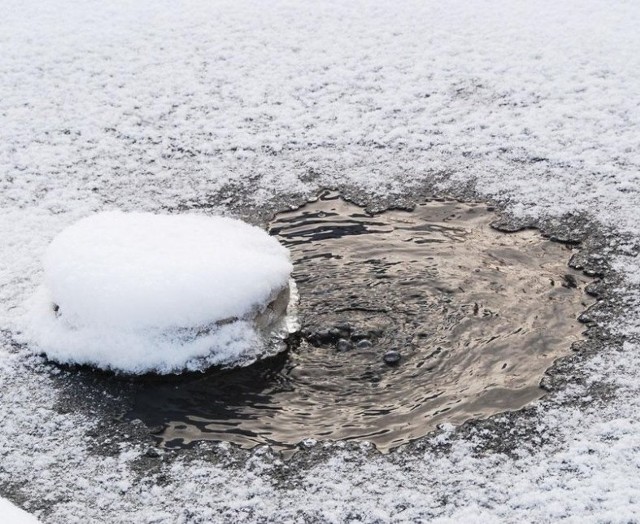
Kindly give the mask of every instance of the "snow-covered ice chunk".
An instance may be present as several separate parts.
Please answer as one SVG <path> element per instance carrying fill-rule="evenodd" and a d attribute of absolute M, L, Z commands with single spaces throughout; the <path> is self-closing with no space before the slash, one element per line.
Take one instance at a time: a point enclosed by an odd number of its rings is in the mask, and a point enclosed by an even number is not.
<path fill-rule="evenodd" d="M 287 249 L 261 229 L 231 218 L 199 215 L 159 215 L 148 213 L 105 212 L 83 219 L 61 232 L 51 243 L 44 257 L 45 282 L 35 297 L 29 319 L 28 338 L 51 359 L 66 363 L 88 364 L 131 373 L 172 372 L 256 358 L 263 349 L 264 341 L 254 321 L 260 315 L 260 324 L 265 325 L 263 312 L 272 321 L 278 316 L 272 309 L 286 310 L 290 277 L 292 266 Z"/>

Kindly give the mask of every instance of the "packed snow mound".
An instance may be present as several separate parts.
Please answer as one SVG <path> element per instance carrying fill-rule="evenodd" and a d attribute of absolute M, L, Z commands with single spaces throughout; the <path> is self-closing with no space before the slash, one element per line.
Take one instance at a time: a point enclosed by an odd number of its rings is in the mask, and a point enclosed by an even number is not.
<path fill-rule="evenodd" d="M 225 319 L 243 317 L 257 306 L 262 306 L 287 284 L 292 268 L 288 252 L 278 241 L 259 228 L 231 218 L 196 215 L 157 215 L 149 213 L 108 212 L 81 220 L 58 235 L 49 246 L 44 262 L 46 283 L 51 292 L 53 300 L 66 320 L 75 326 L 96 325 L 115 327 L 196 327 Z"/>
<path fill-rule="evenodd" d="M 91 364 L 99 367 L 135 373 L 151 371 L 170 372 L 232 362 L 240 359 L 253 358 L 262 351 L 260 334 L 252 321 L 275 303 L 282 303 L 282 296 L 287 293 L 292 266 L 287 249 L 261 229 L 231 218 L 199 215 L 159 215 L 148 213 L 105 212 L 83 219 L 61 232 L 51 243 L 44 257 L 45 283 L 34 298 L 29 321 L 30 338 L 51 359 L 67 363 Z"/>

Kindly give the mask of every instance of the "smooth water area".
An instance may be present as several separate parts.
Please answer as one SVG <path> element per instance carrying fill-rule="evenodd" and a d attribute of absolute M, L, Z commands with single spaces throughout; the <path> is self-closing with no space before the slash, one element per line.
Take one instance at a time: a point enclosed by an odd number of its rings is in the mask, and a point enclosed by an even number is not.
<path fill-rule="evenodd" d="M 505 234 L 489 227 L 496 216 L 481 204 L 466 204 L 453 201 L 430 201 L 410 211 L 393 210 L 373 215 L 329 192 L 318 199 L 298 209 L 276 215 L 269 231 L 291 250 L 299 296 L 300 335 L 291 338 L 288 351 L 245 368 L 212 371 L 168 380 L 148 380 L 140 387 L 131 416 L 159 427 L 158 436 L 166 446 L 183 446 L 199 440 L 222 440 L 249 447 L 266 442 L 282 449 L 292 448 L 303 439 L 367 439 L 384 451 L 425 435 L 441 423 L 456 423 L 520 408 L 543 395 L 538 381 L 555 359 L 570 352 L 571 343 L 581 338 L 582 326 L 576 318 L 592 302 L 583 291 L 591 279 L 566 266 L 572 249 L 544 238 L 535 229 Z M 384 358 L 392 350 L 401 358 L 392 366 Z"/>

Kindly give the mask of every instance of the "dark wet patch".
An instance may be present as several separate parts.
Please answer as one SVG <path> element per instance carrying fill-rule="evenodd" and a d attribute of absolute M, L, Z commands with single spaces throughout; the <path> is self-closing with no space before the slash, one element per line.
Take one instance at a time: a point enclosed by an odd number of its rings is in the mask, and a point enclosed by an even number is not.
<path fill-rule="evenodd" d="M 500 216 L 491 226 L 503 231 L 517 231 L 532 227 L 548 238 L 576 246 L 570 264 L 573 269 L 586 271 L 603 276 L 589 285 L 588 292 L 599 301 L 589 309 L 597 314 L 597 324 L 586 326 L 586 339 L 572 344 L 572 353 L 557 360 L 544 374 L 543 381 L 546 393 L 543 400 L 520 410 L 468 421 L 445 434 L 438 429 L 385 456 L 383 464 L 410 472 L 415 461 L 434 460 L 447 456 L 454 443 L 465 442 L 465 447 L 472 456 L 484 456 L 495 453 L 508 455 L 517 460 L 528 450 L 550 452 L 563 444 L 557 438 L 561 418 L 550 424 L 541 417 L 546 411 L 556 409 L 581 409 L 587 401 L 590 410 L 607 409 L 618 395 L 617 388 L 605 378 L 597 377 L 585 364 L 595 355 L 621 351 L 624 337 L 609 330 L 606 326 L 617 323 L 628 307 L 623 276 L 610 266 L 614 257 L 632 257 L 640 255 L 640 245 L 634 237 L 620 234 L 612 223 L 598 223 L 586 213 L 569 213 L 553 218 L 522 218 L 507 214 L 508 199 L 489 201 L 488 207 Z M 159 459 L 142 456 L 130 462 L 133 483 L 152 483 L 162 486 L 182 481 L 173 474 L 175 462 L 185 468 L 201 466 L 201 461 L 216 464 L 245 476 L 247 469 L 259 464 L 261 477 L 272 483 L 275 493 L 307 487 L 309 471 L 338 456 L 356 468 L 367 468 L 376 450 L 353 441 L 315 445 L 311 442 L 301 442 L 297 448 L 298 452 L 286 462 L 268 445 L 249 450 L 202 440 L 194 445 L 166 451 Z M 88 454 L 117 457 L 124 446 L 145 449 L 158 438 L 155 434 L 165 426 L 148 427 L 141 421 L 127 416 L 141 383 L 126 379 L 114 380 L 114 376 L 87 370 L 62 370 L 35 357 L 26 361 L 30 372 L 46 375 L 57 388 L 56 407 L 59 413 L 77 412 L 94 422 L 94 427 L 86 433 Z M 382 211 L 393 207 L 408 208 L 442 193 L 440 186 L 449 186 L 447 196 L 469 202 L 485 198 L 476 192 L 473 180 L 463 184 L 447 184 L 451 173 L 436 172 L 429 175 L 430 182 L 397 195 L 375 196 L 357 187 L 335 187 L 353 201 L 371 210 Z M 252 205 L 248 186 L 230 187 L 228 195 L 220 194 L 210 195 L 204 209 L 225 207 L 252 223 L 264 226 L 273 212 L 293 208 L 307 200 L 304 194 L 277 193 L 268 204 Z M 4 495 L 20 505 L 49 515 L 57 503 L 68 503 L 67 497 L 32 498 L 28 484 L 5 481 L 0 486 Z M 0 338 L 4 335 L 10 352 L 29 352 L 14 340 L 12 332 L 0 330 Z M 310 512 L 300 517 L 311 522 L 321 522 L 322 518 Z M 442 508 L 436 505 L 432 513 L 425 514 L 425 518 L 439 515 Z M 193 202 L 175 209 L 193 209 Z M 447 505 L 444 497 L 439 505 Z"/>
<path fill-rule="evenodd" d="M 424 435 L 443 422 L 457 423 L 503 411 L 518 409 L 544 394 L 538 382 L 557 357 L 570 353 L 571 343 L 580 339 L 581 326 L 576 318 L 591 300 L 582 292 L 590 279 L 566 266 L 572 250 L 544 238 L 534 229 L 506 235 L 488 226 L 496 218 L 485 206 L 441 199 L 417 206 L 413 211 L 393 210 L 374 215 L 327 192 L 317 202 L 277 216 L 270 228 L 292 251 L 300 296 L 301 336 L 292 340 L 290 352 L 243 369 L 220 371 L 173 380 L 147 381 L 137 389 L 129 417 L 142 419 L 148 426 L 167 426 L 159 436 L 166 446 L 186 446 L 200 440 L 224 440 L 248 447 L 263 443 L 284 449 L 293 447 L 304 438 L 369 440 L 386 450 Z"/>

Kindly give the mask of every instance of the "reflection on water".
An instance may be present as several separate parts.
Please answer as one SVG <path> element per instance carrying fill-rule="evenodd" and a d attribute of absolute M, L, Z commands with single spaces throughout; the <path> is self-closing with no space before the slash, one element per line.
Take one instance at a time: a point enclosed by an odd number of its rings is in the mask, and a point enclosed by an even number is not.
<path fill-rule="evenodd" d="M 149 380 L 140 388 L 132 416 L 165 427 L 160 436 L 167 446 L 184 445 L 202 439 L 231 441 L 248 448 L 262 442 L 289 449 L 304 438 L 369 440 L 384 451 L 426 434 L 441 422 L 455 423 L 518 408 L 542 395 L 537 383 L 554 359 L 568 353 L 572 342 L 580 338 L 581 327 L 576 318 L 589 302 L 583 290 L 590 279 L 568 268 L 569 248 L 547 240 L 534 230 L 505 235 L 488 227 L 494 216 L 482 205 L 446 201 L 425 203 L 411 212 L 393 210 L 374 216 L 328 192 L 315 202 L 275 217 L 270 231 L 291 249 L 300 298 L 299 311 L 303 332 L 287 352 L 243 369 L 222 370 L 176 379 Z M 390 349 L 400 351 L 401 359 L 397 366 L 388 366 L 382 358 Z M 567 285 L 566 274 L 576 277 L 577 288 Z"/>

